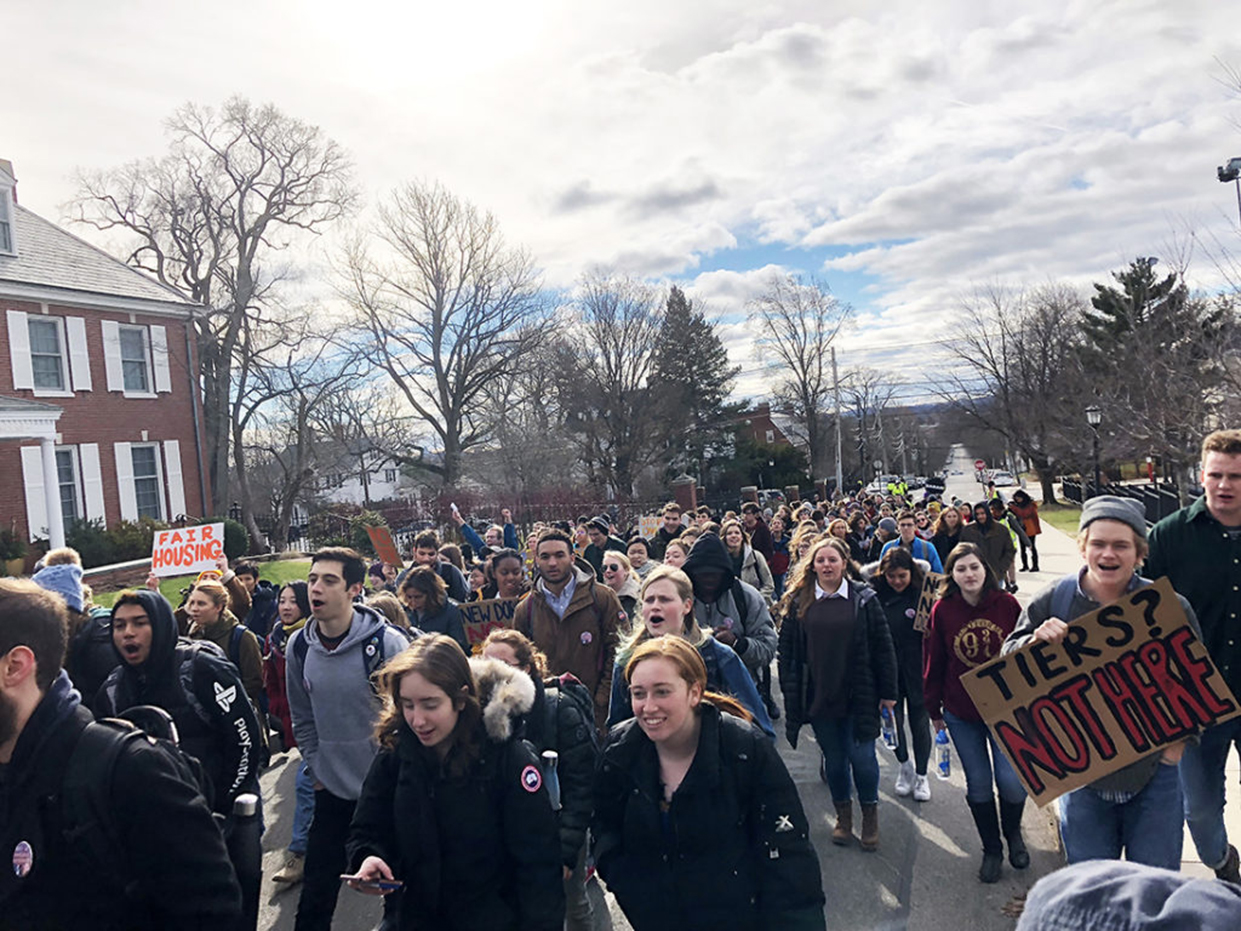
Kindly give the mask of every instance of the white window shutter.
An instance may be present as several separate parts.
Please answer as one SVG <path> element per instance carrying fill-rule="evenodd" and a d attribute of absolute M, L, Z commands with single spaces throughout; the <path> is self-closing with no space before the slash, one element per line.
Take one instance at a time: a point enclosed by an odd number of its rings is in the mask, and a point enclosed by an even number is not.
<path fill-rule="evenodd" d="M 134 480 L 131 443 L 114 443 L 114 451 L 117 473 L 117 479 L 120 507 L 120 515 L 122 520 L 137 521 L 138 513 Z"/>
<path fill-rule="evenodd" d="M 168 352 L 165 327 L 156 325 L 149 326 L 151 350 L 154 370 L 154 385 L 157 393 L 166 393 L 171 392 L 171 384 Z"/>
<path fill-rule="evenodd" d="M 103 521 L 106 525 L 106 516 L 100 460 L 98 444 L 80 444 L 79 449 L 79 461 L 84 490 L 85 518 L 89 521 Z"/>
<path fill-rule="evenodd" d="M 7 310 L 8 335 L 14 389 L 34 389 L 33 371 L 31 362 L 27 314 L 21 311 Z"/>
<path fill-rule="evenodd" d="M 124 380 L 118 324 L 114 321 L 105 320 L 101 322 L 105 361 L 107 390 L 114 392 L 124 392 Z"/>
<path fill-rule="evenodd" d="M 86 336 L 85 319 L 80 317 L 65 317 L 73 391 L 92 391 L 92 382 Z"/>
<path fill-rule="evenodd" d="M 49 533 L 41 450 L 40 446 L 21 446 L 21 457 L 28 524 L 29 539 L 46 538 Z"/>
<path fill-rule="evenodd" d="M 178 440 L 168 440 L 163 443 L 165 462 L 165 476 L 168 492 L 170 511 L 170 518 L 174 520 L 186 513 L 186 505 L 183 481 L 180 445 Z"/>

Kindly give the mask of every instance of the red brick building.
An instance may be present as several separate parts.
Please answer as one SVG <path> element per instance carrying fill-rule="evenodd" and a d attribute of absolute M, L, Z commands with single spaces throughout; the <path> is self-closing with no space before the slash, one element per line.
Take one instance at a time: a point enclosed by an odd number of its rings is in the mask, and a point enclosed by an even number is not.
<path fill-rule="evenodd" d="M 202 468 L 201 410 L 191 321 L 198 305 L 17 204 L 13 166 L 0 160 L 0 323 L 0 476 L 0 524 L 60 546 L 66 525 L 76 519 L 99 520 L 108 525 L 145 516 L 169 522 L 182 515 L 203 516 L 210 498 Z"/>

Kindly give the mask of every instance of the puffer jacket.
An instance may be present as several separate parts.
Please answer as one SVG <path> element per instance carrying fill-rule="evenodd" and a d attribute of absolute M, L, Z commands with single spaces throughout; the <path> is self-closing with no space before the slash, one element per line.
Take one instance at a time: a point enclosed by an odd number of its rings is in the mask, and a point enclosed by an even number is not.
<path fill-rule="evenodd" d="M 657 749 L 635 720 L 624 721 L 609 734 L 595 783 L 595 813 L 592 822 L 593 849 L 599 873 L 616 897 L 635 931 L 679 931 L 686 928 L 709 928 L 715 931 L 824 929 L 824 900 L 819 862 L 808 836 L 808 824 L 795 786 L 773 744 L 757 728 L 704 702 L 700 704 L 701 728 L 694 760 L 664 814 Z"/>
<path fill-rule="evenodd" d="M 534 680 L 536 692 L 532 707 L 524 716 L 521 736 L 529 742 L 540 759 L 543 751 L 552 750 L 558 754 L 557 770 L 562 806 L 558 814 L 561 856 L 564 866 L 575 867 L 584 843 L 593 805 L 592 791 L 594 774 L 598 756 L 593 715 L 588 719 L 578 704 L 563 692 L 558 679 L 553 678 L 546 681 Z M 478 671 L 480 680 L 489 673 Z"/>
<path fill-rule="evenodd" d="M 532 709 L 536 687 L 527 675 L 494 660 L 472 659 L 471 663 L 479 688 L 481 753 L 465 778 L 443 773 L 433 751 L 425 750 L 409 728 L 402 723 L 395 746 L 379 751 L 366 777 L 350 829 L 346 860 L 354 873 L 368 855 L 381 857 L 404 883 L 399 926 L 402 931 L 560 931 L 564 918 L 561 842 L 537 757 L 513 732 L 520 717 Z"/>
<path fill-rule="evenodd" d="M 851 647 L 852 680 L 850 684 L 849 709 L 856 742 L 874 741 L 880 734 L 879 701 L 898 699 L 897 658 L 886 618 L 874 591 L 862 584 L 850 582 L 848 597 L 854 607 L 855 617 Z M 813 682 L 804 630 L 796 611 L 791 609 L 785 617 L 780 633 L 779 656 L 779 678 L 785 701 L 786 727 L 796 727 L 809 722 L 808 711 L 812 704 Z"/>

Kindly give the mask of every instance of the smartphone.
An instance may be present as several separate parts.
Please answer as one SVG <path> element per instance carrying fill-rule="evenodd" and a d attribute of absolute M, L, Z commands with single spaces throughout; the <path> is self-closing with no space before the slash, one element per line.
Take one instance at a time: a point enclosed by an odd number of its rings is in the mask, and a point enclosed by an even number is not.
<path fill-rule="evenodd" d="M 455 502 L 450 504 L 451 510 L 455 513 L 459 513 L 459 509 Z"/>
<path fill-rule="evenodd" d="M 341 874 L 340 879 L 343 881 L 355 881 L 359 887 L 363 889 L 378 891 L 384 894 L 389 894 L 403 888 L 403 881 L 397 880 L 385 880 L 361 881 L 355 876 L 347 874 Z"/>

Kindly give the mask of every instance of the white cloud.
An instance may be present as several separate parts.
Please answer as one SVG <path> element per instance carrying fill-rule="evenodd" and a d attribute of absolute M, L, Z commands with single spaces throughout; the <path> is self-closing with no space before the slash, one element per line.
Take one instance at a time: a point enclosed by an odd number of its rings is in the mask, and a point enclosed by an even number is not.
<path fill-rule="evenodd" d="M 254 3 L 220 0 L 206 17 L 196 8 L 137 0 L 125 6 L 16 0 L 6 10 L 14 88 L 7 101 L 4 152 L 17 166 L 23 203 L 54 219 L 70 193 L 73 166 L 102 167 L 163 150 L 161 119 L 184 100 L 213 104 L 238 91 L 314 123 L 349 149 L 371 200 L 410 178 L 433 178 L 498 215 L 509 241 L 529 247 L 553 287 L 566 286 L 591 264 L 652 276 L 692 277 L 691 288 L 727 316 L 729 349 L 748 371 L 755 366 L 739 314 L 760 273 L 695 272 L 704 257 L 752 239 L 777 245 L 831 245 L 848 251 L 821 270 L 865 272 L 877 281 L 858 306 L 861 325 L 841 343 L 856 349 L 951 334 L 958 297 L 979 280 L 1099 280 L 1135 255 L 1157 253 L 1183 218 L 1193 218 L 1203 238 L 1235 242 L 1232 194 L 1215 181 L 1213 167 L 1241 150 L 1235 120 L 1241 107 L 1218 82 L 1219 62 L 1241 64 L 1235 11 L 1217 2 L 1051 2 L 1030 13 L 1026 4 L 939 3 L 932 15 L 918 2 L 749 2 L 584 4 L 562 0 L 515 4 L 472 0 L 436 5 L 359 0 L 345 8 L 319 0 Z M 1209 286 L 1220 276 L 1203 261 L 1194 281 Z"/>

